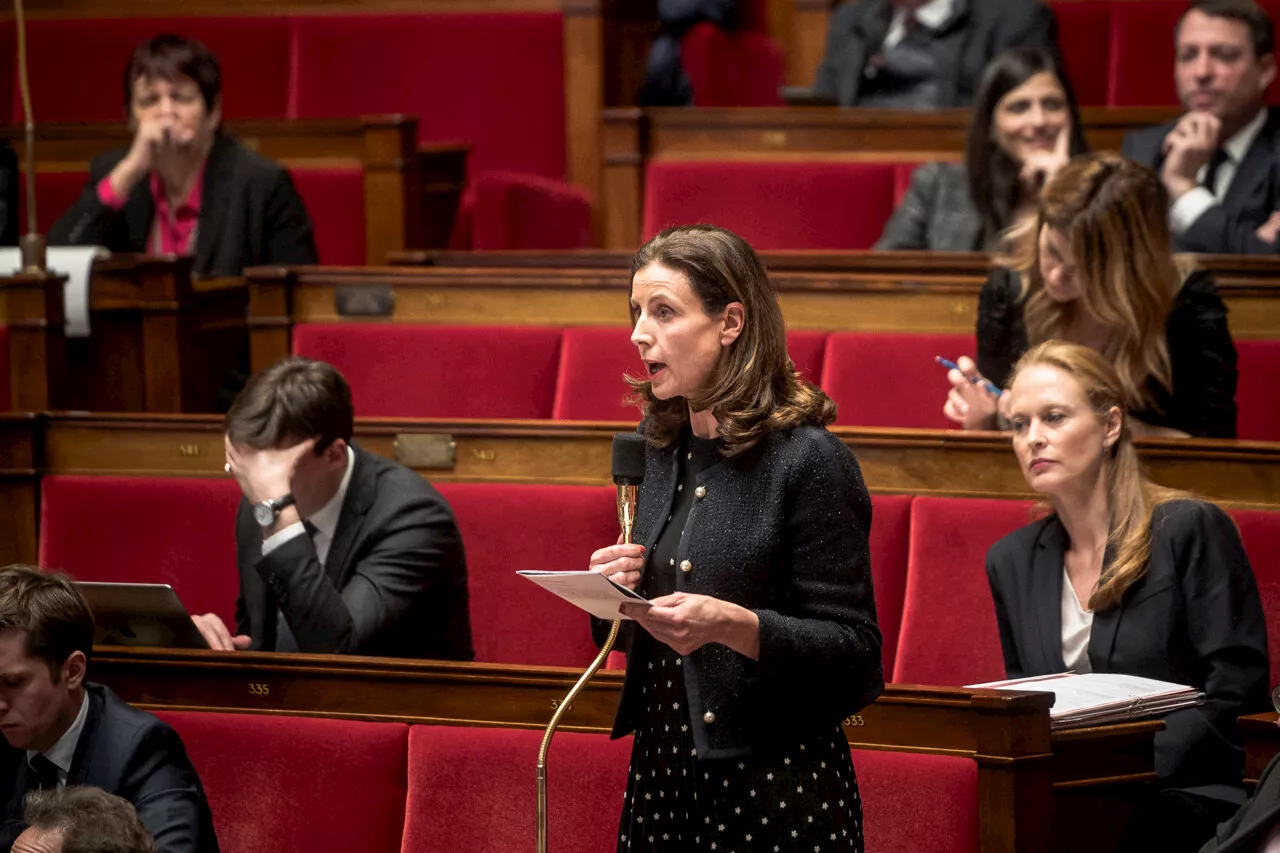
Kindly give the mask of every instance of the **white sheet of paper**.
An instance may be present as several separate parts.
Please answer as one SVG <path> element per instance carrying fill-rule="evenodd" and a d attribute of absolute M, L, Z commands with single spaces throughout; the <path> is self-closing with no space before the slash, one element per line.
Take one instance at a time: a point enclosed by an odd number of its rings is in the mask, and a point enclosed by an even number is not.
<path fill-rule="evenodd" d="M 598 618 L 610 621 L 617 619 L 631 619 L 618 611 L 622 603 L 636 604 L 648 606 L 649 602 L 634 592 L 615 583 L 599 572 L 581 571 L 541 571 L 527 570 L 516 572 L 556 595 Z"/>
<path fill-rule="evenodd" d="M 90 334 L 89 321 L 89 287 L 93 265 L 96 259 L 110 257 L 110 252 L 102 246 L 72 246 L 68 247 L 48 247 L 46 251 L 47 266 L 50 271 L 65 273 L 68 277 L 64 290 L 65 335 L 69 337 L 86 337 Z M 9 274 L 19 271 L 21 267 L 21 256 L 19 248 L 0 248 L 0 274 Z"/>

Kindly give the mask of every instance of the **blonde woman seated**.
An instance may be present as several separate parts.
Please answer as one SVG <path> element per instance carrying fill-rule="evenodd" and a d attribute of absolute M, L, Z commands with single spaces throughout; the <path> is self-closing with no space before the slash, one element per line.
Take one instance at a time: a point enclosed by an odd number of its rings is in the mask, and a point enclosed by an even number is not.
<path fill-rule="evenodd" d="M 987 554 L 987 569 L 1008 677 L 1022 677 L 1066 671 L 1123 673 L 1193 686 L 1206 695 L 1202 706 L 1169 714 L 1155 737 L 1156 788 L 1140 807 L 1126 850 L 1197 850 L 1243 800 L 1243 749 L 1236 718 L 1268 708 L 1268 657 L 1265 621 L 1253 572 L 1233 521 L 1217 506 L 1151 483 L 1141 470 L 1124 404 L 1126 391 L 1119 373 L 1092 348 L 1051 340 L 1030 350 L 1018 361 L 1007 397 L 1015 454 L 1030 487 L 1048 501 L 1050 515 L 999 540 Z"/>
<path fill-rule="evenodd" d="M 960 369 L 948 373 L 952 386 L 943 410 L 966 429 L 990 429 L 998 426 L 998 397 L 984 388 L 983 377 L 1002 388 L 1015 361 L 1032 345 L 1054 337 L 1094 348 L 1116 367 L 1133 435 L 1236 437 L 1236 352 L 1227 324 L 1226 309 L 1207 271 L 1184 272 L 1174 260 L 1167 218 L 1168 194 L 1155 172 L 1112 152 L 1076 157 L 1047 184 L 1041 196 L 1037 215 L 1009 235 L 1007 268 L 995 269 L 981 292 L 977 324 L 977 359 L 959 358 Z"/>

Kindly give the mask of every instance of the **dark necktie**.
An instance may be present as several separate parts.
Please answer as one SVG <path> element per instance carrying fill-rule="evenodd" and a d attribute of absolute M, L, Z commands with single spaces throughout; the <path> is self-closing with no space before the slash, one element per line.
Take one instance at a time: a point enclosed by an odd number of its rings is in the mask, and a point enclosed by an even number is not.
<path fill-rule="evenodd" d="M 1222 165 L 1229 161 L 1230 157 L 1223 148 L 1216 148 L 1212 154 L 1207 164 L 1202 185 L 1217 197 L 1217 190 L 1216 188 L 1218 173 Z"/>
<path fill-rule="evenodd" d="M 45 790 L 51 790 L 56 789 L 59 781 L 59 772 L 57 766 L 42 754 L 38 753 L 29 759 L 28 791 Z"/>

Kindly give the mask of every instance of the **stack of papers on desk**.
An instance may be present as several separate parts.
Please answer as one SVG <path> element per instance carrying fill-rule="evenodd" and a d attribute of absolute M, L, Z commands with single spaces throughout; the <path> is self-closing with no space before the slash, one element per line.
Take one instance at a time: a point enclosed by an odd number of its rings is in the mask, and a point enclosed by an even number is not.
<path fill-rule="evenodd" d="M 649 606 L 649 602 L 637 593 L 612 581 L 602 573 L 587 571 L 518 571 L 517 573 L 598 618 L 610 621 L 619 619 L 631 620 L 619 612 L 619 606 L 624 603 Z"/>
<path fill-rule="evenodd" d="M 1161 717 L 1173 711 L 1197 706 L 1203 703 L 1205 696 L 1193 687 L 1134 676 L 1112 673 L 1066 674 L 1062 674 L 969 685 L 969 688 L 1000 689 L 1054 693 L 1055 698 L 1050 715 L 1052 730 Z"/>

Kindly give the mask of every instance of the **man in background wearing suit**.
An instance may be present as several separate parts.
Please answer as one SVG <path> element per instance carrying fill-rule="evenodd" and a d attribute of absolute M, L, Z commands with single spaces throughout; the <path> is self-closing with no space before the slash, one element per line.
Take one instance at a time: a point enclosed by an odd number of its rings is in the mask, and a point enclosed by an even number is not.
<path fill-rule="evenodd" d="M 1280 769 L 1280 754 L 1270 761 L 1260 776 L 1252 798 L 1246 801 L 1232 818 L 1218 825 L 1215 837 L 1201 848 L 1200 853 L 1272 853 L 1280 849 Z"/>
<path fill-rule="evenodd" d="M 459 660 L 473 659 L 464 547 L 449 504 L 424 479 L 411 470 L 360 449 L 351 440 L 354 422 L 350 387 L 336 369 L 323 362 L 291 356 L 251 378 L 225 417 L 226 469 L 235 476 L 244 495 L 236 519 L 237 559 L 240 579 L 235 636 L 214 613 L 192 617 L 212 648 L 229 651 L 239 649 Z"/>
<path fill-rule="evenodd" d="M 130 801 L 162 853 L 218 853 L 211 814 L 199 779 L 176 732 L 164 722 L 123 702 L 108 688 L 85 681 L 95 628 L 89 608 L 69 578 L 22 565 L 0 568 L 0 730 L 6 743 L 0 746 L 0 802 L 5 809 L 0 830 L 0 852 L 9 853 L 22 830 L 23 801 L 28 792 L 82 785 L 98 787 Z"/>
<path fill-rule="evenodd" d="M 217 58 L 199 41 L 163 34 L 138 46 L 125 73 L 124 101 L 135 137 L 130 147 L 101 154 L 91 164 L 89 181 L 77 202 L 49 229 L 49 245 L 102 245 L 113 252 L 195 255 L 193 271 L 200 276 L 239 276 L 246 266 L 265 264 L 313 264 L 318 262 L 311 222 L 287 172 L 277 164 L 252 152 L 221 133 L 221 79 Z"/>
<path fill-rule="evenodd" d="M 830 18 L 826 52 L 817 73 L 811 94 L 847 106 L 923 109 L 969 106 L 989 60 L 1011 46 L 1041 47 L 1057 55 L 1056 22 L 1049 8 L 1034 0 L 856 0 L 837 7 Z"/>
<path fill-rule="evenodd" d="M 77 786 L 69 788 L 43 790 L 28 794 L 23 816 L 27 827 L 14 844 L 13 853 L 157 853 L 155 842 L 128 801 L 95 787 Z"/>
<path fill-rule="evenodd" d="M 1178 250 L 1205 253 L 1276 253 L 1280 218 L 1272 215 L 1280 206 L 1280 111 L 1266 108 L 1266 92 L 1276 74 L 1273 27 L 1267 13 L 1253 0 L 1197 0 L 1182 17 L 1175 34 L 1176 57 L 1174 75 L 1179 97 L 1187 112 L 1173 123 L 1128 133 L 1123 144 L 1124 154 L 1158 171 L 1171 197 L 1170 223 Z"/>

